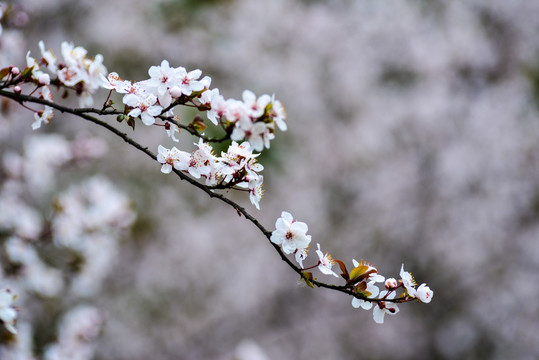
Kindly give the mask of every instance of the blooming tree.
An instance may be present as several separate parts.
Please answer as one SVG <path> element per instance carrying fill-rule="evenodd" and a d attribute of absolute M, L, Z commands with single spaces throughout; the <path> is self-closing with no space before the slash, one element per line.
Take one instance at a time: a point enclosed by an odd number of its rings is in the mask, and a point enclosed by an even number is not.
<path fill-rule="evenodd" d="M 163 174 L 174 174 L 211 197 L 226 203 L 253 225 L 267 238 L 281 258 L 310 287 L 323 287 L 352 296 L 352 307 L 372 310 L 375 323 L 383 323 L 386 314 L 394 315 L 399 312 L 398 304 L 414 301 L 430 303 L 434 292 L 424 283 L 418 287 L 412 275 L 401 265 L 399 279 L 382 276 L 376 267 L 364 261 L 351 260 L 352 266 L 348 268 L 344 260 L 335 259 L 317 243 L 316 258 L 308 265 L 311 240 L 307 224 L 294 218 L 289 212 L 283 211 L 275 223 L 275 230 L 269 230 L 245 208 L 226 196 L 228 190 L 248 193 L 250 204 L 259 210 L 263 194 L 264 167 L 257 159 L 261 152 L 269 149 L 278 132 L 288 130 L 284 105 L 272 95 L 266 94 L 259 96 L 248 90 L 243 91 L 241 100 L 225 98 L 217 88 L 211 88 L 212 79 L 199 69 L 189 70 L 181 66 L 174 67 L 166 60 L 148 69 L 149 78 L 139 81 L 124 80 L 117 72 L 107 72 L 102 55 L 89 56 L 87 49 L 67 42 L 61 43 L 59 56 L 39 42 L 40 54 L 27 53 L 25 66 L 14 64 L 0 70 L 0 96 L 15 102 L 33 113 L 32 129 L 38 131 L 51 122 L 57 112 L 67 113 L 106 129 L 158 163 Z M 86 185 L 92 191 L 69 189 L 57 202 L 60 210 L 52 225 L 56 246 L 68 248 L 91 259 L 92 246 L 111 246 L 106 234 L 127 228 L 133 220 L 133 215 L 125 207 L 109 207 L 106 202 L 124 203 L 100 194 L 104 179 L 94 179 Z M 14 216 L 3 221 L 13 229 L 13 236 L 5 243 L 9 261 L 29 269 L 25 272 L 26 289 L 49 296 L 56 296 L 66 286 L 57 272 L 41 262 L 29 239 L 38 235 L 39 231 L 25 229 Z M 46 353 L 47 358 L 67 358 L 77 351 L 92 353 L 76 341 L 95 338 L 103 318 L 94 308 L 77 307 L 65 316 L 57 345 L 50 346 Z M 117 128 L 110 119 L 126 123 L 135 131 L 143 132 L 146 126 L 158 127 L 163 130 L 163 143 L 157 146 L 156 153 Z M 0 319 L 8 332 L 17 334 L 17 319 L 16 295 L 7 287 L 0 292 Z M 94 282 L 102 278 L 106 264 L 92 267 L 90 261 L 86 277 L 81 274 L 70 284 L 73 292 L 97 292 L 100 286 Z M 188 152 L 164 142 L 180 143 L 175 134 L 184 131 L 195 137 L 196 150 Z M 187 120 L 177 111 L 182 107 L 189 107 L 200 113 Z M 80 107 L 66 106 L 55 99 L 76 96 Z M 109 90 L 104 104 L 95 104 L 94 95 L 100 89 Z M 100 215 L 94 218 L 85 213 L 83 204 L 96 203 L 93 213 Z M 216 155 L 212 144 L 227 143 L 228 149 Z M 340 284 L 322 281 L 315 276 L 328 276 L 340 278 Z M 219 135 L 209 136 L 205 132 L 208 126 L 213 126 Z M 74 233 L 72 223 L 78 224 Z M 100 201 L 92 198 L 96 193 Z M 109 194 L 119 194 L 112 189 Z M 4 196 L 11 196 L 7 189 Z M 66 156 L 64 162 L 72 157 Z"/>

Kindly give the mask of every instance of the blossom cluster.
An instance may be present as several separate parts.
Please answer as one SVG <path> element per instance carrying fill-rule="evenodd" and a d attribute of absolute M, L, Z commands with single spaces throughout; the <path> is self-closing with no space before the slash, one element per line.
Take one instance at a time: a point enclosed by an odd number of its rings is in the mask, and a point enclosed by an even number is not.
<path fill-rule="evenodd" d="M 76 305 L 83 297 L 86 302 L 98 294 L 105 277 L 109 275 L 119 250 L 119 242 L 135 219 L 130 200 L 109 180 L 101 176 L 93 176 L 79 184 L 57 191 L 59 170 L 68 167 L 82 168 L 89 160 L 103 156 L 107 150 L 102 140 L 85 135 L 78 136 L 71 142 L 59 135 L 35 135 L 25 141 L 23 153 L 7 152 L 1 157 L 0 208 L 0 231 L 1 235 L 0 292 L 0 322 L 9 332 L 18 333 L 17 338 L 6 342 L 0 336 L 0 359 L 22 358 L 32 359 L 33 340 L 31 334 L 34 322 L 49 322 L 57 320 L 38 318 L 47 312 L 42 311 L 24 312 L 21 320 L 18 315 L 18 308 L 11 305 L 16 297 L 23 309 L 42 309 L 43 301 L 56 303 L 64 314 L 59 327 L 58 342 L 49 344 L 45 352 L 44 359 L 91 359 L 94 351 L 93 341 L 98 334 L 104 319 L 101 313 L 93 307 Z M 50 199 L 52 192 L 54 203 L 45 209 L 41 208 L 39 199 Z"/>
<path fill-rule="evenodd" d="M 39 98 L 53 103 L 53 95 L 49 85 L 63 86 L 65 89 L 74 90 L 78 97 L 80 106 L 87 107 L 93 105 L 93 93 L 102 86 L 102 77 L 108 72 L 103 64 L 103 56 L 99 54 L 93 58 L 87 57 L 87 50 L 79 46 L 75 47 L 72 43 L 62 42 L 61 47 L 62 60 L 59 60 L 52 50 L 46 50 L 43 41 L 39 41 L 41 56 L 37 61 L 28 50 L 26 56 L 26 67 L 21 71 L 18 67 L 14 66 L 0 70 L 0 88 L 13 87 L 14 94 L 22 94 L 22 85 L 30 83 L 36 85 L 31 94 L 37 91 Z M 35 121 L 31 124 L 34 130 L 40 128 L 43 123 L 48 124 L 54 115 L 53 107 L 46 105 L 42 111 L 35 111 L 34 115 Z"/>
<path fill-rule="evenodd" d="M 99 310 L 94 307 L 86 305 L 81 305 L 72 309 L 63 317 L 59 327 L 58 342 L 47 347 L 44 356 L 44 360 L 70 359 L 83 360 L 92 360 L 95 350 L 92 343 L 98 336 L 101 330 L 104 320 L 104 316 Z"/>
<path fill-rule="evenodd" d="M 228 128 L 233 124 L 233 130 L 231 134 L 231 139 L 237 141 L 247 139 L 256 151 L 262 151 L 264 147 L 269 148 L 270 142 L 275 136 L 275 125 L 282 131 L 287 131 L 287 126 L 285 122 L 286 114 L 283 106 L 274 96 L 264 95 L 257 98 L 255 94 L 249 90 L 245 90 L 242 95 L 242 101 L 231 99 L 226 99 L 219 93 L 218 89 L 211 90 L 209 96 L 211 100 L 210 104 L 211 108 L 208 112 L 208 119 L 216 125 L 223 124 Z"/>
<path fill-rule="evenodd" d="M 91 261 L 85 261 L 72 278 L 70 291 L 81 296 L 92 296 L 97 294 L 105 277 L 110 271 L 119 252 L 119 240 L 121 236 L 133 223 L 136 217 L 129 199 L 124 193 L 120 192 L 112 182 L 103 176 L 96 175 L 79 184 L 71 186 L 58 196 L 55 204 L 56 211 L 51 224 L 54 235 L 54 243 L 59 248 L 73 252 L 84 259 L 91 259 Z"/>
<path fill-rule="evenodd" d="M 252 91 L 244 90 L 242 97 L 242 101 L 224 98 L 217 88 L 209 89 L 212 79 L 208 76 L 201 77 L 203 72 L 199 69 L 188 71 L 183 67 L 172 68 L 167 60 L 163 60 L 160 66 L 151 66 L 148 71 L 150 78 L 145 80 L 134 82 L 122 80 L 116 72 L 109 73 L 107 77 L 103 77 L 103 87 L 123 95 L 122 102 L 131 110 L 126 114 L 131 117 L 139 117 L 145 125 L 153 125 L 156 121 L 156 117 L 162 116 L 166 119 L 172 119 L 174 115 L 173 109 L 175 105 L 188 104 L 206 112 L 209 120 L 215 125 L 221 125 L 233 141 L 248 140 L 254 150 L 259 151 L 270 147 L 270 141 L 275 137 L 274 133 L 276 126 L 284 132 L 287 128 L 285 121 L 286 114 L 283 105 L 272 96 L 264 95 L 257 97 Z M 169 134 L 175 141 L 174 134 L 176 129 L 175 124 L 169 124 Z"/>
<path fill-rule="evenodd" d="M 416 299 L 424 303 L 429 303 L 435 293 L 424 283 L 418 287 L 412 275 L 404 270 L 404 265 L 401 266 L 400 279 L 386 278 L 378 273 L 378 269 L 369 263 L 352 259 L 353 269 L 349 272 L 343 261 L 335 259 L 328 253 L 323 254 L 318 243 L 316 252 L 318 259 L 317 263 L 310 267 L 304 268 L 303 261 L 307 258 L 309 245 L 311 241 L 311 236 L 307 235 L 308 227 L 306 223 L 298 221 L 288 212 L 283 211 L 280 218 L 276 219 L 275 228 L 271 235 L 270 240 L 281 247 L 282 251 L 286 254 L 294 254 L 303 278 L 309 286 L 313 286 L 314 278 L 310 272 L 304 271 L 317 267 L 322 274 L 340 277 L 332 269 L 337 263 L 341 270 L 341 276 L 346 282 L 345 286 L 354 296 L 352 303 L 353 307 L 368 310 L 373 308 L 373 318 L 376 323 L 383 323 L 386 314 L 395 315 L 399 310 L 396 302 L 406 302 Z M 376 283 L 384 283 L 385 290 L 380 291 Z M 396 296 L 399 289 L 405 290 L 397 299 Z"/>
<path fill-rule="evenodd" d="M 233 141 L 226 152 L 222 152 L 220 157 L 215 156 L 211 146 L 200 139 L 196 145 L 197 149 L 191 153 L 179 150 L 175 147 L 168 149 L 159 144 L 157 159 L 162 164 L 161 171 L 164 173 L 169 173 L 174 169 L 185 172 L 198 179 L 204 177 L 207 186 L 226 185 L 229 187 L 235 186 L 241 189 L 247 189 L 251 203 L 258 209 L 260 200 L 263 195 L 263 176 L 258 173 L 263 170 L 263 166 L 257 162 L 256 157 L 260 154 L 253 154 L 250 143 L 246 142 L 239 144 Z"/>
<path fill-rule="evenodd" d="M 128 118 L 128 122 L 139 117 L 145 125 L 153 125 L 160 119 L 168 135 L 175 142 L 179 141 L 176 135 L 180 130 L 179 117 L 173 113 L 176 105 L 188 105 L 206 113 L 208 121 L 227 132 L 221 140 L 231 139 L 233 144 L 219 157 L 214 156 L 212 148 L 196 126 L 190 123 L 192 133 L 199 136 L 198 149 L 190 154 L 174 147 L 170 149 L 160 145 L 158 149 L 158 160 L 163 164 L 162 172 L 170 172 L 173 167 L 198 179 L 204 177 L 207 186 L 226 186 L 248 191 L 251 203 L 259 210 L 259 202 L 262 197 L 263 176 L 258 174 L 263 168 L 256 160 L 253 151 L 260 152 L 265 148 L 269 148 L 277 127 L 282 131 L 287 131 L 286 114 L 281 102 L 267 94 L 257 97 L 252 91 L 244 90 L 241 100 L 225 99 L 216 88 L 210 89 L 212 79 L 208 76 L 201 77 L 203 73 L 199 69 L 188 71 L 183 67 L 171 67 L 167 60 L 163 60 L 159 66 L 151 66 L 148 71 L 150 79 L 134 82 L 124 80 L 115 72 L 108 73 L 103 64 L 103 57 L 99 54 L 92 58 L 88 58 L 86 49 L 66 42 L 61 43 L 62 62 L 51 50 L 46 50 L 43 41 L 38 43 L 42 56 L 36 60 L 29 51 L 26 56 L 26 67 L 22 71 L 13 66 L 0 71 L 0 88 L 12 87 L 15 94 L 22 93 L 21 84 L 32 83 L 38 86 L 29 94 L 36 92 L 41 99 L 54 102 L 50 84 L 76 90 L 81 106 L 91 106 L 93 102 L 92 94 L 101 87 L 123 95 L 122 102 L 126 107 L 120 119 Z M 32 126 L 34 130 L 49 122 L 54 115 L 53 107 L 46 105 L 42 111 L 35 111 Z M 113 107 L 113 101 L 104 103 L 104 109 Z M 122 114 L 117 110 L 112 110 L 112 114 Z M 199 119 L 198 126 L 204 120 Z"/>
<path fill-rule="evenodd" d="M 32 69 L 33 78 L 37 80 L 40 85 L 46 86 L 50 84 L 50 76 L 42 71 L 46 69 L 55 76 L 60 83 L 68 87 L 75 89 L 79 99 L 80 106 L 86 107 L 93 105 L 93 99 L 92 95 L 102 84 L 101 77 L 108 72 L 103 64 L 103 56 L 99 53 L 92 59 L 87 56 L 87 50 L 80 46 L 75 47 L 72 43 L 62 42 L 61 47 L 61 53 L 64 61 L 58 61 L 57 57 L 50 49 L 46 51 L 43 41 L 39 41 L 39 46 L 42 58 L 38 62 L 30 56 L 30 50 L 27 54 L 26 59 L 28 68 Z"/>
<path fill-rule="evenodd" d="M 208 76 L 202 77 L 202 71 L 198 69 L 189 71 L 182 67 L 172 67 L 166 59 L 158 66 L 151 66 L 148 71 L 149 79 L 133 82 L 121 79 L 116 72 L 108 73 L 103 64 L 103 57 L 99 54 L 92 58 L 87 57 L 87 49 L 65 42 L 61 44 L 62 61 L 40 41 L 41 58 L 35 60 L 29 51 L 26 56 L 26 66 L 22 71 L 14 66 L 0 70 L 0 89 L 12 87 L 15 94 L 22 94 L 22 84 L 30 83 L 38 86 L 29 94 L 36 94 L 42 99 L 53 102 L 50 84 L 75 90 L 81 106 L 91 106 L 93 102 L 92 94 L 101 87 L 111 91 L 103 107 L 112 115 L 117 115 L 120 121 L 126 120 L 134 128 L 134 118 L 140 118 L 145 125 L 159 125 L 164 127 L 169 137 L 176 142 L 180 141 L 176 136 L 182 126 L 198 137 L 197 149 L 191 153 L 159 145 L 157 159 L 163 164 L 162 171 L 168 173 L 173 167 L 197 179 L 204 178 L 207 186 L 232 188 L 247 191 L 252 204 L 258 209 L 263 193 L 263 176 L 258 173 L 264 168 L 256 160 L 253 151 L 260 152 L 265 148 L 269 148 L 277 127 L 282 131 L 287 130 L 285 110 L 280 101 L 267 94 L 258 97 L 247 89 L 242 94 L 242 100 L 225 99 L 216 88 L 210 89 L 212 79 Z M 208 121 L 226 132 L 219 141 L 232 140 L 232 145 L 219 157 L 215 156 L 207 138 L 198 131 L 206 127 L 202 118 L 198 117 L 190 125 L 182 125 L 174 111 L 177 105 L 191 106 L 206 114 Z M 54 115 L 53 107 L 46 105 L 42 111 L 35 111 L 32 127 L 35 131 L 51 120 Z M 108 100 L 113 91 L 122 95 L 123 111 L 114 109 L 114 102 Z"/>

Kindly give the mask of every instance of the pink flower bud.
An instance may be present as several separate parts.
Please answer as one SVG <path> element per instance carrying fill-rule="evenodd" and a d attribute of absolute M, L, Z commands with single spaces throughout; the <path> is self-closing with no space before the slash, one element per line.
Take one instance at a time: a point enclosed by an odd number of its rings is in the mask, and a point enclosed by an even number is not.
<path fill-rule="evenodd" d="M 21 94 L 22 90 L 20 86 L 15 86 L 13 90 L 16 95 Z"/>
<path fill-rule="evenodd" d="M 386 289 L 391 290 L 393 290 L 397 288 L 398 287 L 398 283 L 396 279 L 392 278 L 388 278 L 387 280 L 386 278 L 385 285 Z"/>
<path fill-rule="evenodd" d="M 171 96 L 174 98 L 178 98 L 182 95 L 182 91 L 181 91 L 180 87 L 176 86 L 173 86 L 169 91 Z"/>
<path fill-rule="evenodd" d="M 11 68 L 11 74 L 14 76 L 18 76 L 20 74 L 20 70 L 19 68 L 14 66 L 14 67 Z"/>
<path fill-rule="evenodd" d="M 39 85 L 42 86 L 49 85 L 50 83 L 50 78 L 48 74 L 42 73 L 44 74 L 39 75 L 38 80 Z"/>

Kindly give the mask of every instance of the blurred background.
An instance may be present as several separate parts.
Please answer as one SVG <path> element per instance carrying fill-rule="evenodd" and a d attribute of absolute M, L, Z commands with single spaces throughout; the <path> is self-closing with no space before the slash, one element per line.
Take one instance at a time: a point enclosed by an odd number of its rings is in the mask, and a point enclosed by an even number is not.
<path fill-rule="evenodd" d="M 429 0 L 346 1 L 330 0 L 274 0 L 266 2 L 242 0 L 80 0 L 22 0 L 10 3 L 17 9 L 0 38 L 0 66 L 23 65 L 27 49 L 37 57 L 39 39 L 59 55 L 61 41 L 70 41 L 104 57 L 106 68 L 132 80 L 147 79 L 147 69 L 167 58 L 171 65 L 202 70 L 226 98 L 240 98 L 244 89 L 275 95 L 287 108 L 289 130 L 277 137 L 259 159 L 264 166 L 265 194 L 258 212 L 243 194 L 229 194 L 271 230 L 283 209 L 308 224 L 314 242 L 351 266 L 352 258 L 368 260 L 386 277 L 397 277 L 402 262 L 419 283 L 425 282 L 436 292 L 431 304 L 404 303 L 398 316 L 387 317 L 384 326 L 373 323 L 371 311 L 354 310 L 345 294 L 298 285 L 297 278 L 255 228 L 229 208 L 173 177 L 160 174 L 158 165 L 103 130 L 75 118 L 58 114 L 50 125 L 31 132 L 32 113 L 4 102 L 0 132 L 4 168 L 11 153 L 30 154 L 28 143 L 35 135 L 59 134 L 76 144 L 79 134 L 98 140 L 102 150 L 89 166 L 57 172 L 47 191 L 28 200 L 46 225 L 54 199 L 72 183 L 100 174 L 131 201 L 123 213 L 123 229 L 100 286 L 94 292 L 65 292 L 62 305 L 91 304 L 101 311 L 105 320 L 93 354 L 93 359 L 241 359 L 538 359 L 539 350 L 539 168 L 539 2 L 531 0 L 453 1 Z M 38 358 L 57 336 L 57 322 L 62 310 L 49 304 L 56 316 L 21 310 L 21 321 L 34 322 L 33 351 Z M 155 150 L 158 143 L 171 148 L 172 142 L 150 128 L 140 127 L 132 135 Z M 188 151 L 196 139 L 183 134 L 178 148 Z"/>

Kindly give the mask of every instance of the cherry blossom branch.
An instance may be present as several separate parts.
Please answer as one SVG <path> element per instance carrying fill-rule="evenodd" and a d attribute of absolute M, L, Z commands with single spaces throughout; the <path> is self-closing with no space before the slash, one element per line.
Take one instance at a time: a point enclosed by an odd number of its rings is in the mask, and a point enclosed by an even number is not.
<path fill-rule="evenodd" d="M 63 113 L 68 113 L 79 117 L 102 127 L 111 132 L 122 139 L 127 143 L 147 155 L 155 161 L 158 161 L 156 155 L 146 147 L 137 142 L 130 137 L 113 126 L 88 114 L 93 113 L 100 115 L 118 115 L 117 111 L 106 110 L 91 108 L 72 108 L 32 96 L 0 90 L 0 96 L 6 97 L 15 101 L 21 105 L 26 102 L 39 104 L 49 106 Z M 178 170 L 174 169 L 172 171 L 181 179 L 200 189 L 212 198 L 219 199 L 233 208 L 258 228 L 278 253 L 283 261 L 297 273 L 301 276 L 304 270 L 294 264 L 286 255 L 282 250 L 280 246 L 270 241 L 272 232 L 268 230 L 242 206 L 230 199 L 220 194 L 213 192 L 216 187 L 210 187 L 200 183 Z M 363 300 L 375 302 L 379 301 L 402 302 L 406 301 L 407 297 L 402 297 L 394 299 L 371 299 L 353 292 L 350 288 L 346 286 L 329 284 L 312 279 L 311 283 L 316 286 L 342 292 Z"/>
<path fill-rule="evenodd" d="M 148 72 L 150 79 L 136 82 L 124 81 L 114 72 L 105 77 L 106 71 L 101 54 L 90 60 L 86 55 L 86 49 L 62 42 L 63 63 L 57 63 L 57 58 L 40 43 L 42 57 L 38 62 L 27 54 L 27 65 L 22 72 L 13 66 L 0 70 L 0 96 L 14 100 L 24 107 L 34 112 L 34 131 L 53 118 L 54 110 L 71 114 L 105 128 L 162 165 L 160 171 L 166 174 L 173 172 L 181 179 L 202 190 L 212 198 L 217 198 L 230 206 L 256 226 L 267 239 L 285 263 L 297 273 L 308 286 L 327 288 L 353 296 L 352 306 L 367 309 L 374 307 L 374 321 L 382 324 L 385 314 L 396 314 L 399 310 L 396 304 L 415 300 L 430 302 L 434 292 L 425 284 L 417 285 L 411 274 L 401 267 L 399 280 L 383 277 L 372 264 L 352 260 L 354 267 L 349 271 L 344 262 L 322 252 L 318 243 L 316 253 L 318 260 L 315 265 L 304 268 L 303 262 L 307 257 L 311 236 L 307 235 L 308 225 L 297 220 L 284 210 L 276 222 L 274 231 L 269 231 L 243 207 L 215 190 L 231 189 L 247 192 L 251 202 L 258 210 L 262 192 L 263 177 L 260 173 L 264 168 L 256 159 L 261 151 L 269 147 L 277 129 L 287 131 L 285 108 L 273 96 L 263 95 L 259 97 L 246 89 L 242 95 L 242 100 L 226 99 L 215 89 L 210 89 L 211 78 L 207 76 L 200 79 L 201 70 L 188 71 L 182 67 L 174 68 L 164 59 L 160 66 L 151 66 Z M 159 145 L 157 155 L 120 130 L 97 117 L 102 116 L 115 116 L 119 122 L 126 121 L 134 130 L 136 119 L 140 119 L 144 125 L 163 127 L 172 141 L 178 142 L 175 133 L 183 129 L 198 138 L 197 149 L 191 153 Z M 224 131 L 223 137 L 209 138 L 203 132 L 206 127 L 204 119 L 198 114 L 189 125 L 181 124 L 173 109 L 181 105 L 195 108 L 206 113 L 207 120 Z M 80 108 L 72 108 L 54 103 L 49 84 L 74 90 L 79 99 Z M 317 280 L 310 270 L 316 268 L 323 274 L 344 278 L 345 285 L 335 285 Z M 92 94 L 100 88 L 110 89 L 102 109 L 93 108 Z M 216 157 L 209 142 L 219 142 L 232 141 L 227 151 Z M 111 97 L 113 91 L 123 95 L 122 102 L 125 106 L 122 111 L 115 109 Z M 24 103 L 44 104 L 44 111 L 31 110 Z M 23 94 L 21 85 L 34 85 L 29 94 Z M 340 276 L 331 269 L 337 264 L 341 271 Z M 382 281 L 386 290 L 380 291 L 376 285 Z M 55 76 L 52 80 L 48 74 L 43 72 L 45 68 Z M 288 255 L 294 255 L 298 267 Z M 397 290 L 403 291 L 397 298 Z"/>

